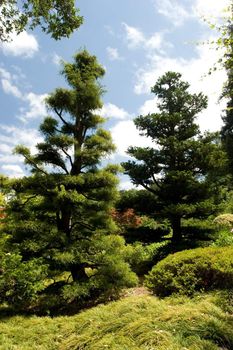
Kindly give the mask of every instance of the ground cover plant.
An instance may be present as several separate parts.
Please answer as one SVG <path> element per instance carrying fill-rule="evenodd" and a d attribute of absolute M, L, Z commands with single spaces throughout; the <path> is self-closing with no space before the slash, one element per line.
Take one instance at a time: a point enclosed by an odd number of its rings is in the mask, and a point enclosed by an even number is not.
<path fill-rule="evenodd" d="M 223 295 L 206 295 L 192 300 L 188 299 L 172 298 L 161 300 L 151 296 L 129 297 L 122 300 L 93 308 L 74 316 L 53 318 L 45 317 L 29 317 L 17 316 L 10 318 L 1 318 L 0 325 L 1 329 L 0 342 L 0 350 L 14 349 L 21 350 L 85 350 L 95 350 L 100 349 L 123 350 L 163 350 L 167 349 L 172 350 L 216 350 L 221 349 L 230 350 L 233 346 L 233 319 L 229 312 L 233 311 L 228 299 Z M 228 314 L 222 308 L 225 302 L 228 306 Z"/>

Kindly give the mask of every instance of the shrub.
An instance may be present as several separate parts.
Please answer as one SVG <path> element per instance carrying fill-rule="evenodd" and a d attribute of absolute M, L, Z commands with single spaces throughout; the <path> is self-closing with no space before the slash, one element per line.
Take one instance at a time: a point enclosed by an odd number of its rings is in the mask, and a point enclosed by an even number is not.
<path fill-rule="evenodd" d="M 12 306 L 16 309 L 24 309 L 30 306 L 37 299 L 39 294 L 45 287 L 44 280 L 46 276 L 47 271 L 47 267 L 40 258 L 31 260 L 26 262 L 22 262 L 22 257 L 16 253 L 5 253 L 0 258 L 0 304 L 5 302 Z"/>
<path fill-rule="evenodd" d="M 233 287 L 233 262 L 232 258 L 233 254 L 233 247 L 218 248 L 216 247 L 209 247 L 205 248 L 200 248 L 192 250 L 187 250 L 170 255 L 153 267 L 146 279 L 145 285 L 159 296 L 167 296 L 174 293 L 178 293 L 191 295 L 196 291 L 204 291 L 216 289 L 227 289 Z"/>
<path fill-rule="evenodd" d="M 182 229 L 184 237 L 191 240 L 196 246 L 196 247 L 202 243 L 200 242 L 207 242 L 212 239 L 212 237 L 214 234 L 216 230 L 215 225 L 214 225 L 212 220 L 206 219 L 205 220 L 201 219 L 194 218 L 191 218 L 187 219 L 183 219 L 182 224 Z"/>
<path fill-rule="evenodd" d="M 223 230 L 219 232 L 217 237 L 213 243 L 212 246 L 221 247 L 232 246 L 233 248 L 233 233 L 228 230 Z"/>
<path fill-rule="evenodd" d="M 227 214 L 222 214 L 216 217 L 213 221 L 214 224 L 219 228 L 229 228 L 229 229 L 233 228 L 233 214 L 229 214 L 229 213 Z"/>
<path fill-rule="evenodd" d="M 95 303 L 100 301 L 103 302 L 108 300 L 117 298 L 123 288 L 137 286 L 138 279 L 135 273 L 131 270 L 128 261 L 128 251 L 123 238 L 117 235 L 108 235 L 95 240 L 95 245 L 93 244 L 93 258 L 90 253 L 90 259 L 94 259 L 95 267 L 86 271 L 89 277 L 85 282 L 79 281 L 69 283 L 62 287 L 61 290 L 62 298 L 69 303 L 74 302 L 78 303 L 81 307 L 87 303 Z"/>
<path fill-rule="evenodd" d="M 161 260 L 161 255 L 163 258 L 165 253 L 165 256 L 168 248 L 169 248 L 170 242 L 168 241 L 161 241 L 163 242 L 158 242 L 150 244 L 144 245 L 140 242 L 136 242 L 132 245 L 128 245 L 128 260 L 132 269 L 137 275 L 141 276 L 148 272 L 157 261 Z"/>
<path fill-rule="evenodd" d="M 127 243 L 141 242 L 144 243 L 151 243 L 161 241 L 162 237 L 167 236 L 170 232 L 170 227 L 168 222 L 166 222 L 160 223 L 149 217 L 145 216 L 141 216 L 141 221 L 139 225 L 135 226 L 125 226 L 123 231 L 122 229 L 122 234 L 124 237 Z"/>

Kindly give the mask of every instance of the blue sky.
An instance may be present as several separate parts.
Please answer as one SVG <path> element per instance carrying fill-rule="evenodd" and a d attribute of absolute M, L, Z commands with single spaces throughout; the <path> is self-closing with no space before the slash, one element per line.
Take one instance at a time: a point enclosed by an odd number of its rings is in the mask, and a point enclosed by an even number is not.
<path fill-rule="evenodd" d="M 26 173 L 22 159 L 12 154 L 12 150 L 16 144 L 24 144 L 34 151 L 36 143 L 41 140 L 41 136 L 37 130 L 39 125 L 47 113 L 43 102 L 45 97 L 57 87 L 65 85 L 63 78 L 59 75 L 60 60 L 71 61 L 74 54 L 80 49 L 86 48 L 89 52 L 96 55 L 99 61 L 106 68 L 106 74 L 102 82 L 106 89 L 102 114 L 108 118 L 106 128 L 111 130 L 114 141 L 117 146 L 117 151 L 110 160 L 116 162 L 125 161 L 127 147 L 131 145 L 149 145 L 150 141 L 139 136 L 133 124 L 133 118 L 140 114 L 146 114 L 156 110 L 156 102 L 150 92 L 158 77 L 169 70 L 182 72 L 184 79 L 189 81 L 193 92 L 203 91 L 209 97 L 209 107 L 198 118 L 201 130 L 217 131 L 221 125 L 221 112 L 224 108 L 224 102 L 219 103 L 218 100 L 225 77 L 225 72 L 220 70 L 209 77 L 208 72 L 218 58 L 220 53 L 206 45 L 196 44 L 214 37 L 215 33 L 208 28 L 201 17 L 204 17 L 215 23 L 223 13 L 222 9 L 228 5 L 228 0 L 87 0 L 78 0 L 77 4 L 84 19 L 84 24 L 69 38 L 57 42 L 39 31 L 25 32 L 18 36 L 12 35 L 12 43 L 0 43 L 0 97 L 1 101 L 0 118 L 0 172 L 13 177 L 22 176 Z M 128 178 L 122 178 L 121 187 L 127 189 L 130 185 Z"/>

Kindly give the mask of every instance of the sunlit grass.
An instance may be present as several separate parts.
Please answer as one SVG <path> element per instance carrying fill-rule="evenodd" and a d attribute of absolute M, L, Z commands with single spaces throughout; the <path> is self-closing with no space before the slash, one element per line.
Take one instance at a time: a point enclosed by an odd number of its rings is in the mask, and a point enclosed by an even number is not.
<path fill-rule="evenodd" d="M 119 301 L 96 307 L 73 316 L 51 318 L 47 317 L 28 317 L 18 316 L 1 319 L 0 350 L 43 350 L 47 349 L 72 350 L 100 350 L 104 349 L 119 350 L 186 350 L 200 350 L 233 349 L 233 318 L 230 307 L 226 313 L 221 307 L 221 298 L 217 295 L 210 294 L 192 299 L 170 298 L 161 300 L 151 296 L 129 297 Z M 223 300 L 222 305 L 228 303 Z"/>

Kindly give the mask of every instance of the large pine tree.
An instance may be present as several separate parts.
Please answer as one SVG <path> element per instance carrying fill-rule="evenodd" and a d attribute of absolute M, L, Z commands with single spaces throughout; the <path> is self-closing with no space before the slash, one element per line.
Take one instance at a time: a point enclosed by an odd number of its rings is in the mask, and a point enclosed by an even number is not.
<path fill-rule="evenodd" d="M 99 126 L 105 121 L 97 114 L 96 110 L 102 107 L 101 95 L 104 92 L 98 80 L 104 75 L 104 70 L 97 61 L 96 57 L 84 50 L 76 55 L 73 63 L 65 63 L 62 72 L 70 88 L 69 89 L 59 88 L 47 98 L 47 105 L 50 111 L 51 115 L 44 120 L 40 127 L 45 140 L 37 145 L 37 153 L 32 155 L 28 149 L 22 146 L 16 148 L 17 153 L 23 155 L 25 162 L 32 171 L 32 175 L 16 181 L 13 186 L 15 192 L 12 199 L 8 219 L 9 244 L 21 254 L 23 261 L 39 259 L 39 263 L 45 264 L 48 269 L 47 278 L 51 278 L 56 282 L 54 287 L 48 287 L 70 301 L 78 297 L 96 297 L 101 293 L 134 283 L 136 279 L 124 259 L 124 243 L 121 237 L 113 235 L 115 227 L 110 215 L 110 211 L 117 196 L 116 186 L 118 182 L 116 175 L 118 167 L 110 165 L 103 168 L 101 162 L 114 148 L 110 133 Z"/>
<path fill-rule="evenodd" d="M 232 1 L 229 10 L 231 12 L 231 16 L 228 20 L 227 23 L 223 25 L 222 30 L 223 33 L 220 42 L 224 48 L 225 52 L 223 59 L 223 65 L 226 70 L 227 74 L 227 81 L 224 87 L 222 97 L 227 98 L 227 107 L 222 119 L 223 119 L 224 124 L 221 130 L 222 141 L 228 156 L 229 162 L 228 161 L 229 166 L 229 170 L 232 175 L 233 173 L 233 3 Z"/>
<path fill-rule="evenodd" d="M 154 147 L 143 148 L 139 147 L 129 147 L 128 154 L 136 159 L 123 163 L 126 172 L 131 178 L 135 185 L 139 185 L 154 194 L 154 210 L 157 215 L 162 215 L 169 218 L 173 229 L 173 240 L 178 242 L 181 238 L 181 218 L 190 216 L 208 214 L 213 208 L 213 204 L 209 198 L 210 194 L 211 184 L 206 182 L 208 171 L 213 165 L 217 166 L 221 160 L 221 153 L 215 139 L 216 135 L 207 134 L 202 137 L 195 119 L 200 112 L 207 107 L 207 97 L 202 94 L 190 94 L 189 89 L 189 84 L 181 80 L 181 74 L 173 72 L 168 72 L 160 78 L 152 89 L 157 98 L 158 112 L 144 116 L 140 116 L 135 119 L 135 124 L 141 134 L 151 138 L 154 143 Z"/>

